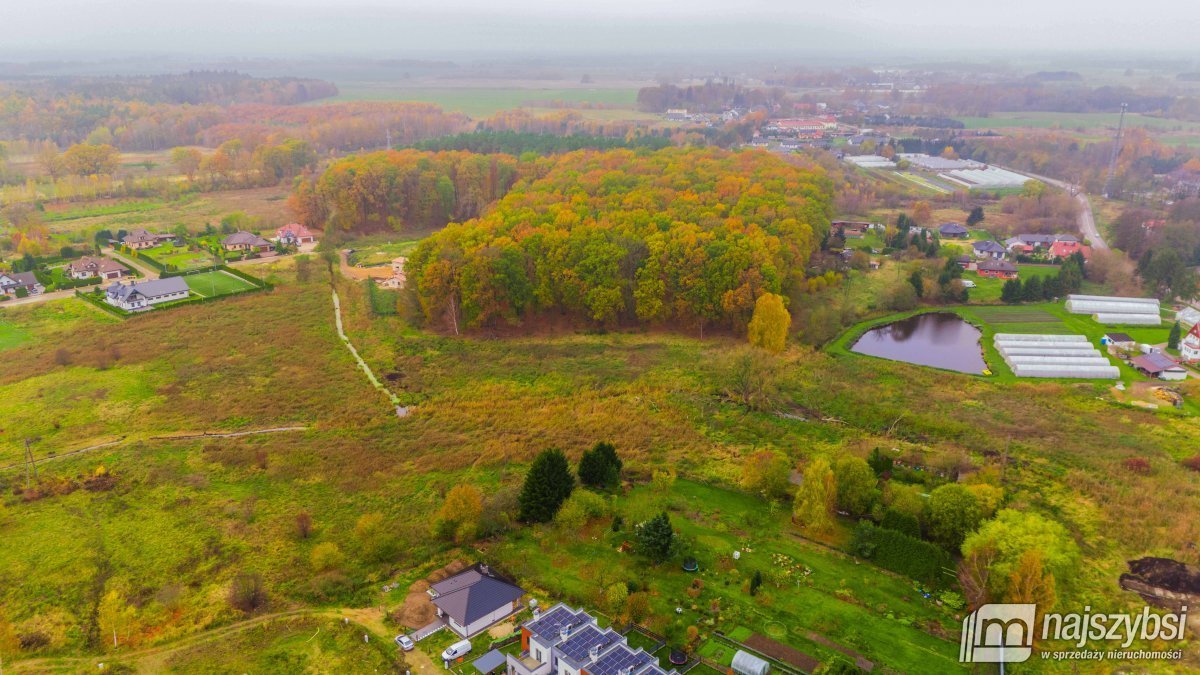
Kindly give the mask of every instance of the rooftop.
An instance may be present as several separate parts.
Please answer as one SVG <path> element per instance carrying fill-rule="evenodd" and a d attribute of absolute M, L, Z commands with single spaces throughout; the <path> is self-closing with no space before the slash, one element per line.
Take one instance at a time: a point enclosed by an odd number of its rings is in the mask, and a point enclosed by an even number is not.
<path fill-rule="evenodd" d="M 512 602 L 524 595 L 524 590 L 517 586 L 496 576 L 486 565 L 478 564 L 430 587 L 430 591 L 435 605 L 461 625 L 466 626 L 493 612 L 503 604 Z"/>
<path fill-rule="evenodd" d="M 561 629 L 566 626 L 579 626 L 583 624 L 592 623 L 592 619 L 584 610 L 574 610 L 560 603 L 543 614 L 539 618 L 526 623 L 525 627 L 537 636 L 547 639 L 556 639 L 559 635 Z"/>

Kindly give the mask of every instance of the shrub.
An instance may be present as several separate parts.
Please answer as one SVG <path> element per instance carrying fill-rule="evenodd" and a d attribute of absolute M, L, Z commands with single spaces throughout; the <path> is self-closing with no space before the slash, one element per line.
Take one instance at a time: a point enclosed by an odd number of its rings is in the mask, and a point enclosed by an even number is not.
<path fill-rule="evenodd" d="M 306 539 L 311 535 L 313 528 L 313 520 L 310 513 L 302 510 L 296 514 L 295 519 L 296 532 L 298 537 L 302 539 Z"/>
<path fill-rule="evenodd" d="M 871 560 L 881 567 L 926 583 L 941 585 L 946 581 L 945 571 L 953 565 L 949 555 L 939 547 L 894 530 L 878 527 L 863 520 L 855 529 L 850 546 L 852 553 Z"/>
<path fill-rule="evenodd" d="M 915 538 L 921 538 L 921 529 L 919 520 L 915 517 L 907 513 L 902 512 L 892 508 L 888 508 L 884 512 L 879 524 L 883 528 L 893 530 Z"/>
<path fill-rule="evenodd" d="M 252 613 L 263 607 L 266 603 L 266 594 L 261 576 L 253 573 L 243 573 L 236 576 L 231 583 L 229 594 L 229 602 L 232 607 L 247 614 Z"/>
<path fill-rule="evenodd" d="M 1181 462 L 1184 467 L 1194 471 L 1200 471 L 1200 455 L 1196 455 L 1185 459 Z"/>
<path fill-rule="evenodd" d="M 310 561 L 314 570 L 318 572 L 325 572 L 339 568 L 344 562 L 345 557 L 337 544 L 333 542 L 324 542 L 314 547 L 310 554 Z"/>
<path fill-rule="evenodd" d="M 1149 461 L 1142 457 L 1131 457 L 1124 460 L 1122 464 L 1127 471 L 1139 475 L 1148 475 L 1151 469 Z"/>

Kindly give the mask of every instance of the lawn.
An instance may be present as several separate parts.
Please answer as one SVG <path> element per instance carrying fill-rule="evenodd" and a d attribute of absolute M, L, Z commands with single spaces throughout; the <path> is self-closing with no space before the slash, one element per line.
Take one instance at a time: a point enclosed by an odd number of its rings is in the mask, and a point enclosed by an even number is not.
<path fill-rule="evenodd" d="M 348 262 L 352 265 L 360 265 L 366 267 L 385 265 L 389 265 L 394 258 L 405 256 L 421 242 L 425 235 L 415 235 L 411 237 L 390 237 L 386 239 L 373 238 L 356 240 L 348 245 L 354 250 L 348 257 Z"/>
<path fill-rule="evenodd" d="M 30 332 L 25 328 L 15 323 L 0 316 L 0 351 L 10 349 L 19 345 L 30 339 Z M 0 312 L 5 311 L 0 308 Z"/>
<path fill-rule="evenodd" d="M 202 297 L 215 297 L 254 289 L 257 287 L 245 280 L 221 270 L 187 275 L 183 277 L 189 288 L 193 293 Z"/>
<path fill-rule="evenodd" d="M 189 245 L 177 246 L 171 243 L 165 243 L 139 252 L 140 257 L 148 257 L 161 264 L 169 270 L 185 271 L 210 267 L 214 264 L 214 256 L 206 250 L 192 250 Z"/>
<path fill-rule="evenodd" d="M 1001 295 L 1005 280 L 1001 279 L 981 276 L 976 272 L 964 271 L 962 278 L 976 282 L 976 287 L 969 290 L 969 299 L 971 303 L 982 303 L 987 304 L 1000 302 Z M 1057 275 L 1059 270 L 1058 265 L 1026 265 L 1022 264 L 1017 266 L 1019 278 L 1024 282 L 1031 278 L 1037 277 L 1043 280 L 1048 277 Z"/>

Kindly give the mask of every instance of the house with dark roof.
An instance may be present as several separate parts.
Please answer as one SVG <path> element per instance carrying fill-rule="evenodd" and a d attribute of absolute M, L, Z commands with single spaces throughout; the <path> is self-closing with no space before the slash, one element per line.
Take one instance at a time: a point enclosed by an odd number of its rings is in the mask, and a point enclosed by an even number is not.
<path fill-rule="evenodd" d="M 1159 379 L 1175 381 L 1186 379 L 1188 370 L 1161 352 L 1152 352 L 1131 359 L 1130 364 L 1137 370 L 1148 376 Z"/>
<path fill-rule="evenodd" d="M 1132 337 L 1125 333 L 1121 332 L 1110 332 L 1101 337 L 1101 344 L 1123 350 L 1133 350 L 1137 348 L 1137 342 Z"/>
<path fill-rule="evenodd" d="M 634 649 L 630 647 L 626 638 L 610 628 L 600 628 L 593 616 L 560 603 L 545 612 L 535 610 L 533 619 L 522 625 L 521 632 L 521 654 L 507 654 L 506 675 L 677 675 L 675 670 L 668 672 L 659 667 L 657 658 L 640 648 Z"/>
<path fill-rule="evenodd" d="M 450 629 L 464 637 L 470 637 L 488 628 L 519 610 L 521 597 L 525 594 L 524 590 L 498 575 L 487 564 L 478 564 L 431 586 L 428 591 L 439 616 L 445 618 Z"/>
<path fill-rule="evenodd" d="M 938 231 L 941 237 L 948 238 L 964 239 L 968 237 L 969 233 L 966 227 L 960 224 L 954 223 L 945 223 L 939 226 Z"/>
<path fill-rule="evenodd" d="M 185 299 L 189 296 L 190 291 L 183 277 L 170 277 L 124 284 L 118 281 L 107 288 L 104 300 L 109 304 L 128 311 L 144 311 L 157 304 Z"/>
<path fill-rule="evenodd" d="M 103 280 L 114 280 L 130 274 L 130 270 L 122 264 L 114 260 L 101 257 L 85 256 L 67 265 L 66 271 L 70 279 L 80 279 L 97 278 Z"/>
<path fill-rule="evenodd" d="M 982 240 L 974 242 L 973 247 L 976 257 L 987 259 L 1003 259 L 1006 255 L 1006 249 L 998 243 L 992 240 Z"/>
<path fill-rule="evenodd" d="M 175 239 L 175 236 L 171 234 L 163 234 L 151 233 L 144 229 L 138 229 L 134 230 L 122 238 L 122 243 L 129 248 L 133 250 L 140 250 L 154 247 L 164 241 Z"/>
<path fill-rule="evenodd" d="M 19 273 L 0 273 L 0 294 L 6 295 L 15 296 L 22 292 L 28 295 L 37 295 L 44 292 L 44 287 L 37 279 L 33 272 L 23 272 Z"/>
<path fill-rule="evenodd" d="M 269 241 L 257 234 L 244 231 L 238 231 L 223 238 L 221 243 L 224 250 L 232 252 L 269 252 L 274 250 L 274 245 Z"/>
<path fill-rule="evenodd" d="M 989 259 L 980 261 L 977 266 L 977 272 L 980 276 L 987 277 L 1005 279 L 1016 279 L 1018 276 L 1018 270 L 1016 266 L 1005 260 L 993 260 Z"/>

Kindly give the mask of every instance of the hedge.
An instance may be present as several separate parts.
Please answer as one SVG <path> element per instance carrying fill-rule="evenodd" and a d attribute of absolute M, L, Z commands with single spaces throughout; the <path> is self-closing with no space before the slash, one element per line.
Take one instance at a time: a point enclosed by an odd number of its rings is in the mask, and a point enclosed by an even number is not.
<path fill-rule="evenodd" d="M 918 539 L 921 537 L 921 528 L 918 519 L 908 514 L 890 508 L 885 511 L 883 516 L 880 521 L 879 527 L 899 532 Z"/>
<path fill-rule="evenodd" d="M 75 296 L 85 301 L 114 316 L 124 319 L 130 317 L 131 313 L 107 303 L 102 299 L 91 293 L 86 293 L 76 290 Z"/>
<path fill-rule="evenodd" d="M 883 568 L 932 585 L 945 585 L 952 577 L 953 562 L 949 554 L 936 545 L 917 539 L 895 530 L 877 527 L 866 521 L 861 521 L 855 530 L 850 546 L 851 551 Z"/>

